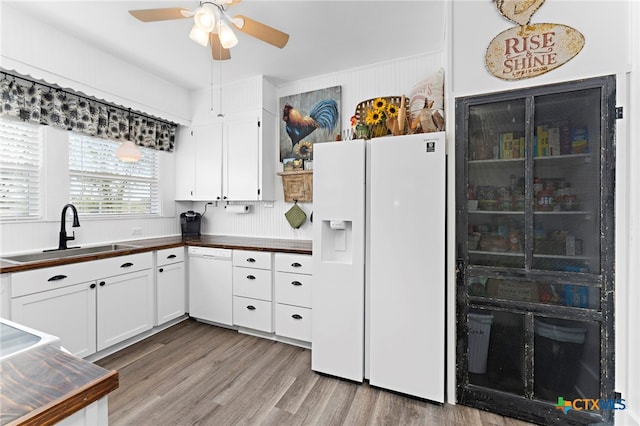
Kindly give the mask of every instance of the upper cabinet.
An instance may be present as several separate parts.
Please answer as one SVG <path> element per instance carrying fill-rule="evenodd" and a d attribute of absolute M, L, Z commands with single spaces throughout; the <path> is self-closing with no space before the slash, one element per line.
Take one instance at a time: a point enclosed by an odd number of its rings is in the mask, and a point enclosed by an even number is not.
<path fill-rule="evenodd" d="M 175 149 L 176 169 L 176 200 L 196 200 L 201 201 L 216 200 L 221 196 L 222 174 L 222 122 L 192 127 L 188 130 L 188 135 L 181 138 Z"/>
<path fill-rule="evenodd" d="M 274 199 L 276 150 L 275 111 L 275 88 L 261 77 L 247 80 L 241 84 L 223 88 L 222 94 L 224 102 L 220 107 L 224 113 L 224 118 L 218 118 L 211 110 L 210 93 L 202 93 L 200 105 L 195 105 L 195 110 L 206 110 L 206 114 L 195 114 L 193 126 L 181 133 L 176 145 L 176 200 L 208 201 L 225 200 L 254 201 Z"/>

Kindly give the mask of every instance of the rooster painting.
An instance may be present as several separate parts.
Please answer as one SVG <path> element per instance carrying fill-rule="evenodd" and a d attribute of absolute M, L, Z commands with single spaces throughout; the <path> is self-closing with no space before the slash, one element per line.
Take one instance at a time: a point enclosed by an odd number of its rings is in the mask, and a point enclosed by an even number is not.
<path fill-rule="evenodd" d="M 337 87 L 311 92 L 281 99 L 282 122 L 283 126 L 280 133 L 280 143 L 281 159 L 289 157 L 310 159 L 311 145 L 314 142 L 326 141 L 335 139 L 336 128 L 339 135 L 340 116 L 339 111 L 339 86 Z M 305 144 L 305 150 L 297 148 Z M 306 152 L 304 157 L 302 151 Z"/>

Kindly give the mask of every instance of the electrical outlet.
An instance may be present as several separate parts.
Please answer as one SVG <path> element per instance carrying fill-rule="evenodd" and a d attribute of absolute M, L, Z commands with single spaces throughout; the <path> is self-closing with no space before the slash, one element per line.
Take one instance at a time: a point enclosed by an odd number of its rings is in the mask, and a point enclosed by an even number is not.
<path fill-rule="evenodd" d="M 140 227 L 133 227 L 131 231 L 131 235 L 142 235 L 142 228 Z"/>
<path fill-rule="evenodd" d="M 272 202 L 264 202 L 263 204 L 264 208 L 272 208 L 274 207 L 274 203 Z"/>

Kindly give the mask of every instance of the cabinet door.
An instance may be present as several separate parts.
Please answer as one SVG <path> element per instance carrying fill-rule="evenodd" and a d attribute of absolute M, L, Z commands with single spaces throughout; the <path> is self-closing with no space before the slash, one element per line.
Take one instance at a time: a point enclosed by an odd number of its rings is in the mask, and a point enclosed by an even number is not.
<path fill-rule="evenodd" d="M 192 200 L 195 194 L 195 171 L 196 147 L 195 140 L 191 133 L 183 132 L 179 142 L 175 144 L 174 154 L 176 171 L 175 176 L 175 196 L 177 200 Z"/>
<path fill-rule="evenodd" d="M 156 325 L 162 324 L 168 321 L 181 316 L 185 314 L 185 274 L 184 261 L 176 263 L 162 266 L 157 269 L 157 310 Z"/>
<path fill-rule="evenodd" d="M 252 114 L 225 123 L 225 151 L 224 188 L 223 195 L 232 200 L 259 200 L 259 174 L 261 170 L 259 124 L 259 118 Z"/>
<path fill-rule="evenodd" d="M 98 284 L 97 311 L 97 347 L 98 351 L 125 340 L 152 328 L 153 324 L 153 314 L 152 273 L 150 269 L 100 280 Z"/>
<path fill-rule="evenodd" d="M 78 357 L 86 357 L 96 352 L 96 282 L 88 282 L 43 292 L 14 298 L 11 302 L 12 315 L 11 319 L 16 322 L 45 332 L 60 337 L 62 346 Z"/>
<path fill-rule="evenodd" d="M 221 196 L 222 174 L 222 123 L 215 123 L 196 127 L 193 129 L 195 141 L 195 189 L 194 200 L 219 200 Z"/>

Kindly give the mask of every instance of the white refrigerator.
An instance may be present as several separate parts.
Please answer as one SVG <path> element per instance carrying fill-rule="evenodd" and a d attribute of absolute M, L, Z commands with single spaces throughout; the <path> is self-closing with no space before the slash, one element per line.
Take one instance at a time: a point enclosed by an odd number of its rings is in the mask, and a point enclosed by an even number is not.
<path fill-rule="evenodd" d="M 444 132 L 423 134 L 318 144 L 314 144 L 314 202 L 313 253 L 314 273 L 312 339 L 312 370 L 360 382 L 367 378 L 371 385 L 438 402 L 444 403 L 445 381 L 445 193 L 446 189 Z"/>

